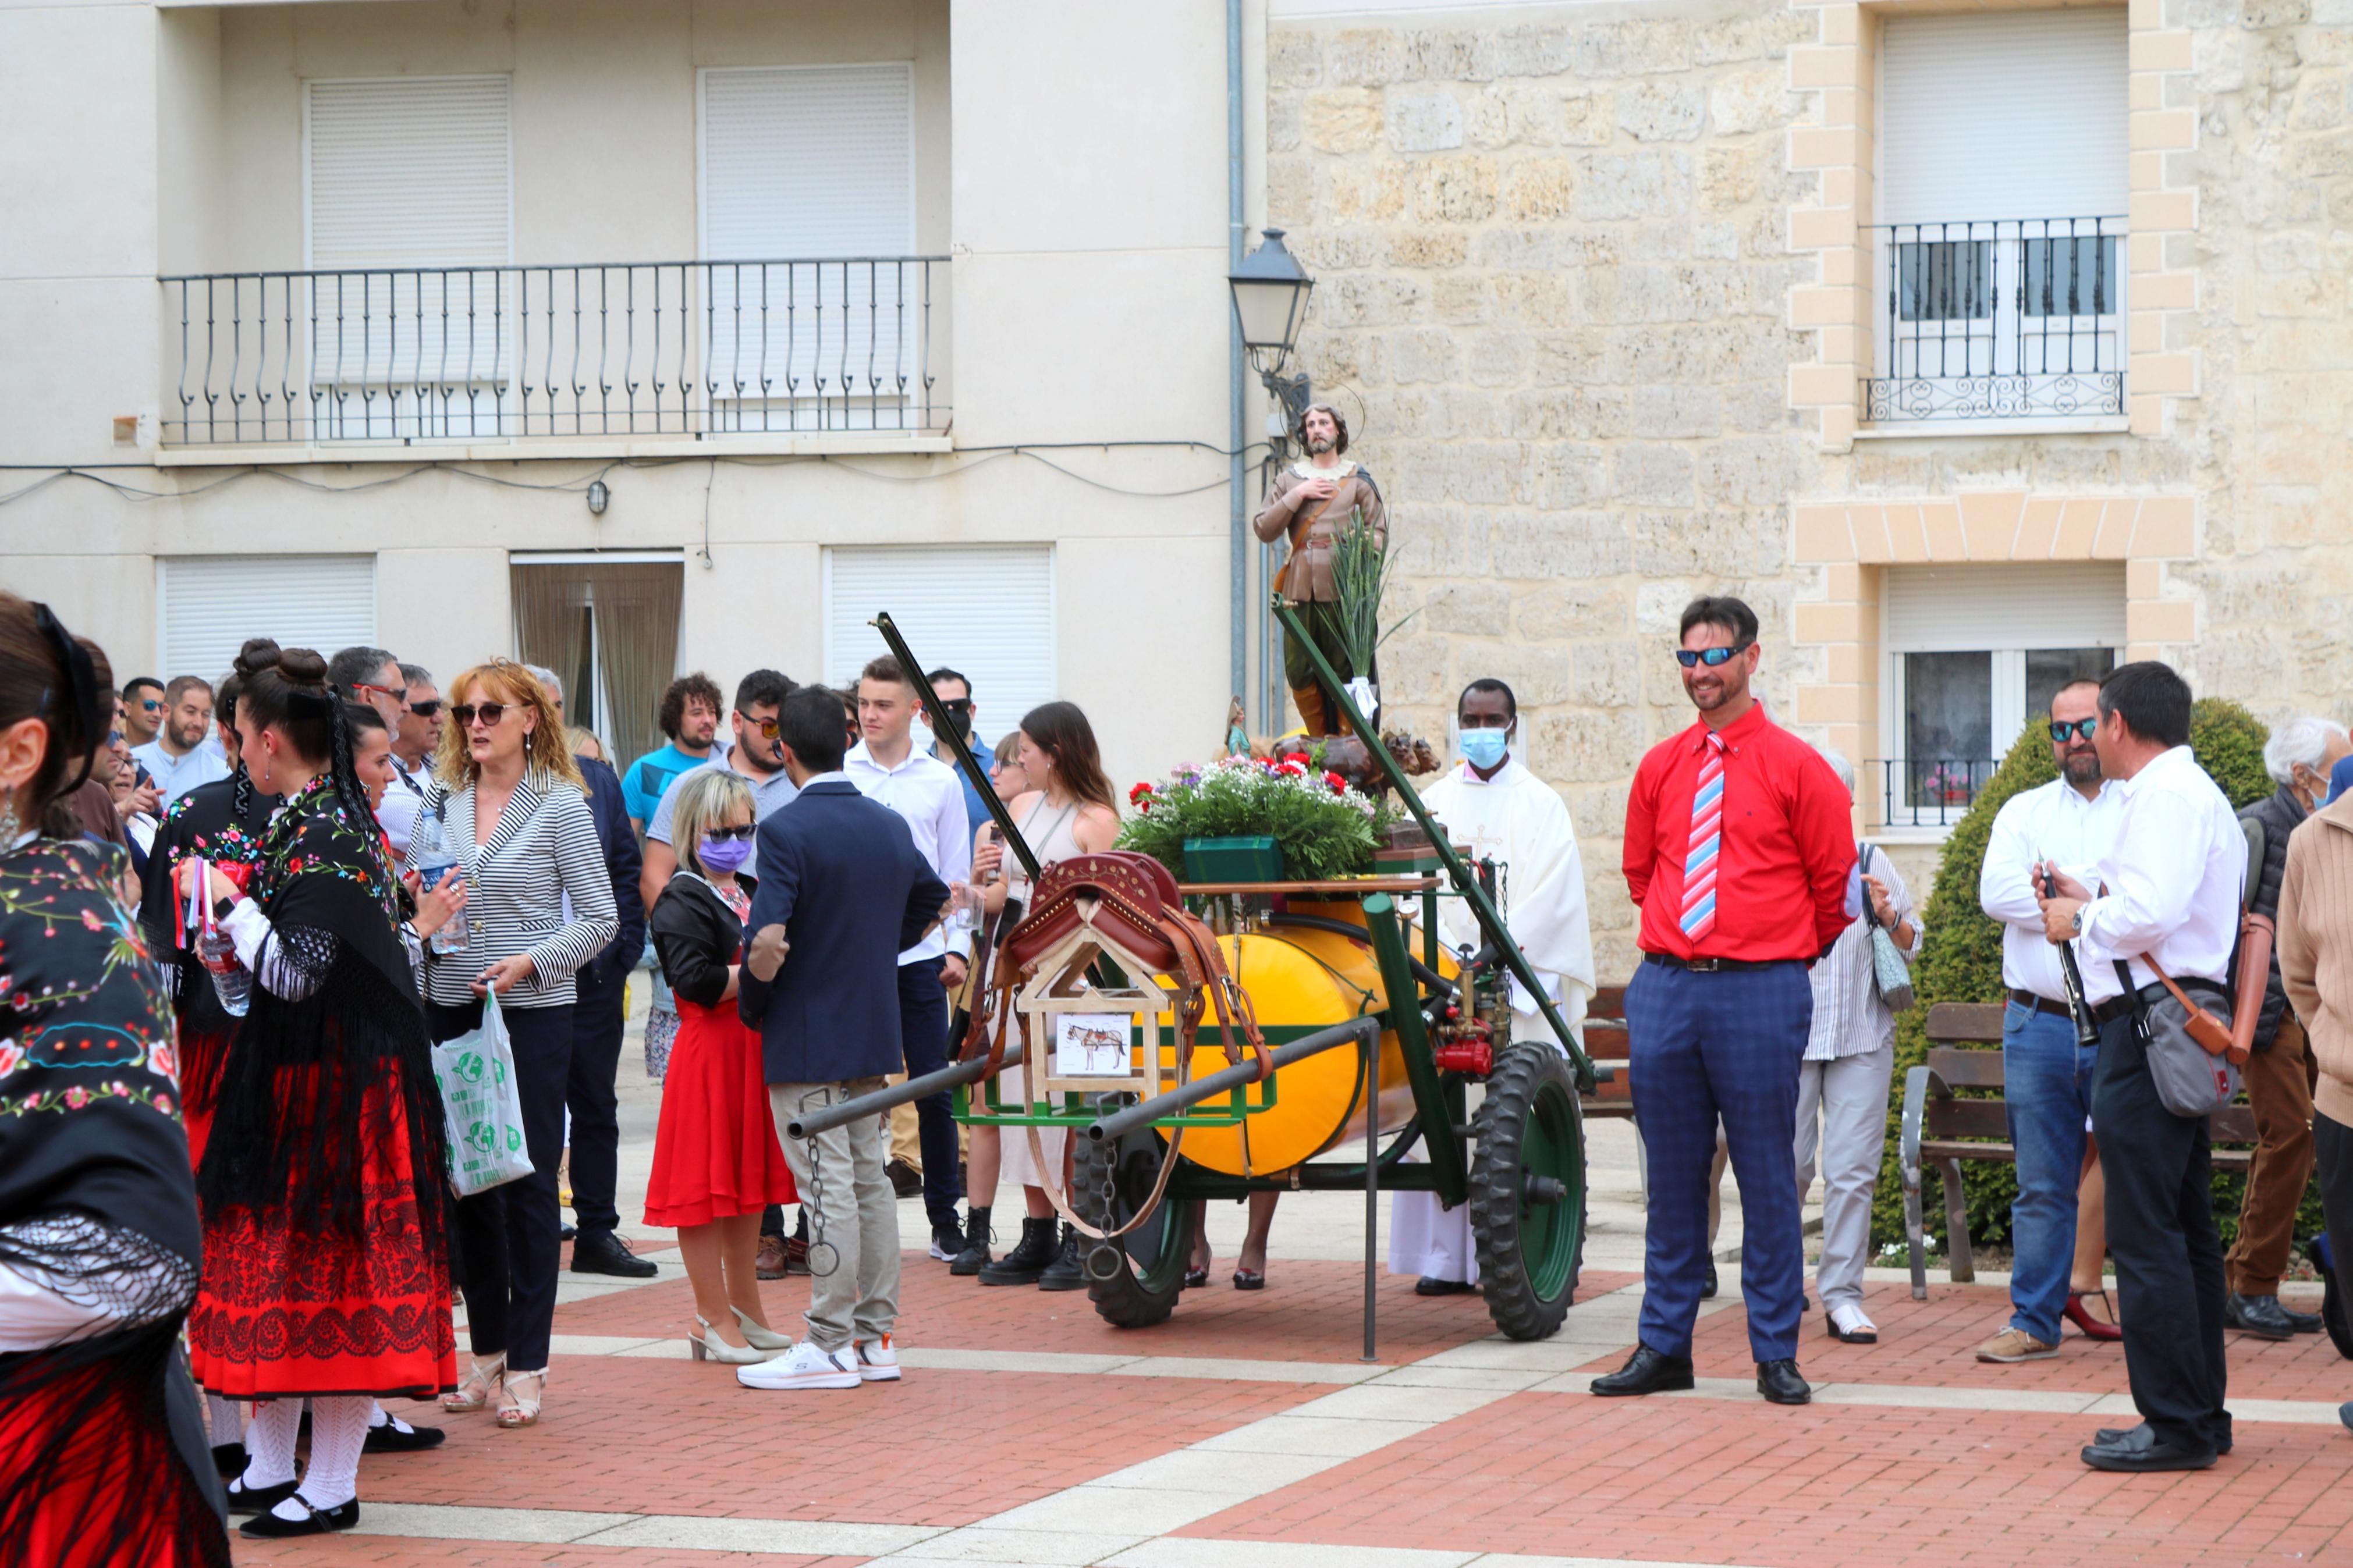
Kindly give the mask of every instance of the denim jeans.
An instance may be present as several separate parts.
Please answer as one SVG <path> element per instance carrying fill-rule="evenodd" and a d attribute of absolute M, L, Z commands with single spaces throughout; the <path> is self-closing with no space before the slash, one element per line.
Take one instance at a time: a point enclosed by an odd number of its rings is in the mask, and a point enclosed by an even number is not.
<path fill-rule="evenodd" d="M 2019 1190 L 2010 1213 L 2013 1247 L 2011 1325 L 2044 1343 L 2058 1343 L 2075 1246 L 2078 1188 L 2085 1148 L 2093 1070 L 2098 1048 L 2079 1047 L 2072 1019 L 2026 1008 L 2012 1001 L 2004 1008 L 2004 1094 Z"/>

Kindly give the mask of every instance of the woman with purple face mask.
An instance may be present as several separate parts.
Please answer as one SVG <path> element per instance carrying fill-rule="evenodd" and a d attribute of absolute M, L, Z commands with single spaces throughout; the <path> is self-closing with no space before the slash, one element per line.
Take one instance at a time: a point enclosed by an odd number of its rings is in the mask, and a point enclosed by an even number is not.
<path fill-rule="evenodd" d="M 761 1040 L 738 1016 L 735 998 L 753 879 L 738 874 L 752 854 L 755 823 L 750 787 L 733 768 L 693 770 L 676 784 L 671 838 L 680 864 L 648 922 L 659 963 L 679 1004 L 681 1021 L 665 1082 L 644 1220 L 648 1226 L 674 1227 L 694 1298 L 699 1332 L 690 1336 L 693 1359 L 742 1364 L 764 1361 L 791 1347 L 790 1338 L 769 1330 L 755 1277 L 761 1214 L 766 1205 L 797 1202 L 797 1192 L 780 1148 L 764 1079 Z"/>

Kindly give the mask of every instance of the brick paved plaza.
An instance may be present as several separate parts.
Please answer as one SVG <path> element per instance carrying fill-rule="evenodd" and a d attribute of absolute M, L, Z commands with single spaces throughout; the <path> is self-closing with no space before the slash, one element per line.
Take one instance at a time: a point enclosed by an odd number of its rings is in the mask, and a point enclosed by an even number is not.
<path fill-rule="evenodd" d="M 1624 1403 L 1590 1398 L 1586 1384 L 1627 1353 L 1639 1305 L 1639 1207 L 1630 1185 L 1630 1142 L 1621 1124 L 1594 1128 L 1595 1227 L 1578 1303 L 1556 1340 L 1525 1345 L 1497 1339 L 1477 1298 L 1418 1299 L 1407 1280 L 1381 1278 L 1378 1363 L 1360 1362 L 1362 1203 L 1337 1195 L 1286 1199 L 1265 1292 L 1244 1296 L 1226 1284 L 1240 1211 L 1212 1213 L 1223 1265 L 1163 1328 L 1130 1333 L 1101 1324 L 1082 1295 L 978 1288 L 910 1251 L 901 1337 L 907 1380 L 837 1394 L 760 1394 L 739 1388 L 728 1368 L 687 1361 L 691 1297 L 661 1232 L 639 1239 L 663 1277 L 642 1285 L 565 1274 L 546 1418 L 533 1430 L 501 1434 L 484 1416 L 446 1417 L 452 1437 L 439 1451 L 365 1460 L 360 1532 L 292 1543 L 237 1542 L 239 1563 L 482 1564 L 484 1568 L 672 1568 L 976 1563 L 1165 1568 L 1552 1568 L 1590 1561 L 1828 1568 L 1837 1565 L 2298 1563 L 2353 1551 L 2353 1440 L 2337 1420 L 2353 1374 L 2323 1337 L 2274 1345 L 2233 1335 L 2231 1378 L 2238 1447 L 2210 1472 L 2168 1477 L 2096 1475 L 2073 1457 L 2099 1426 L 2132 1423 L 2120 1349 L 2069 1336 L 2059 1360 L 2010 1368 L 1978 1365 L 1968 1353 L 2007 1313 L 2002 1283 L 1933 1284 L 1918 1303 L 1899 1272 L 1873 1270 L 1867 1306 L 1883 1331 L 1878 1347 L 1838 1346 L 1810 1313 L 1800 1355 L 1817 1402 L 1798 1411 L 1767 1406 L 1754 1394 L 1735 1268 L 1701 1323 L 1694 1394 Z M 766 1287 L 773 1321 L 797 1329 L 807 1286 L 797 1279 Z M 624 1166 L 642 1163 L 644 1142 L 629 1138 Z"/>

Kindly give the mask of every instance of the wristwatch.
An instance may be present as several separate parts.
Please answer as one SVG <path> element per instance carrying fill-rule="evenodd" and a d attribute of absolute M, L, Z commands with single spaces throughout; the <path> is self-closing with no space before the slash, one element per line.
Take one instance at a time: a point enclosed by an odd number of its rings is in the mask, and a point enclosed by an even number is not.
<path fill-rule="evenodd" d="M 2083 932 L 2083 908 L 2080 904 L 2072 913 L 2072 928 L 2073 934 L 2080 936 Z"/>
<path fill-rule="evenodd" d="M 216 900 L 213 904 L 212 911 L 215 921 L 225 920 L 239 900 L 233 894 Z"/>

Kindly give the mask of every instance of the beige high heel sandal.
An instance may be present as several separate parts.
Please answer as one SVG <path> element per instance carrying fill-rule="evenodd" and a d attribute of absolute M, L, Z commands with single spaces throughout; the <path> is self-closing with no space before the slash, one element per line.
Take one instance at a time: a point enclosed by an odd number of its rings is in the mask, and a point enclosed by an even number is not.
<path fill-rule="evenodd" d="M 787 1335 L 782 1334 L 756 1322 L 737 1308 L 731 1307 L 740 1330 L 749 1345 L 765 1352 L 785 1352 L 793 1348 L 794 1341 Z"/>
<path fill-rule="evenodd" d="M 728 1364 L 752 1364 L 767 1360 L 772 1352 L 751 1343 L 740 1347 L 728 1344 L 717 1335 L 711 1323 L 698 1314 L 695 1321 L 702 1332 L 689 1334 L 691 1360 L 699 1363 L 707 1359 Z"/>
<path fill-rule="evenodd" d="M 480 1410 L 488 1402 L 492 1392 L 502 1385 L 505 1371 L 506 1352 L 501 1352 L 486 1362 L 477 1358 L 471 1359 L 469 1371 L 458 1389 L 440 1395 L 440 1407 L 448 1413 L 469 1413 Z"/>
<path fill-rule="evenodd" d="M 508 1373 L 501 1384 L 501 1401 L 495 1415 L 501 1428 L 515 1429 L 533 1426 L 539 1417 L 548 1374 L 546 1368 L 535 1371 Z M 518 1381 L 529 1383 L 528 1396 L 517 1389 Z"/>

